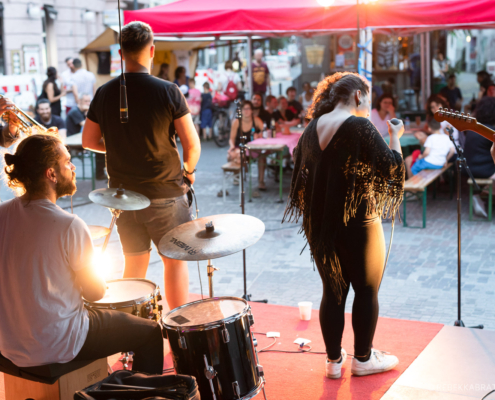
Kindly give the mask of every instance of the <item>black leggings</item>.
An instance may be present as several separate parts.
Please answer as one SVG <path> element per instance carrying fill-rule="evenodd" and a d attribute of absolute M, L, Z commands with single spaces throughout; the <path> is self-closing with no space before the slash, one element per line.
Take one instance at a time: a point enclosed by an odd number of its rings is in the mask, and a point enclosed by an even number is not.
<path fill-rule="evenodd" d="M 368 358 L 370 354 L 379 312 L 378 297 L 378 291 L 384 269 L 385 247 L 384 235 L 380 218 L 376 216 L 370 219 L 352 223 L 340 228 L 337 235 L 336 247 L 341 266 L 344 279 L 347 285 L 343 292 L 340 306 L 331 288 L 323 277 L 321 269 L 319 272 L 323 282 L 323 295 L 319 313 L 321 326 L 328 358 L 332 360 L 340 359 L 341 349 L 341 343 L 345 321 L 345 302 L 351 283 L 355 293 L 352 314 L 352 322 L 354 334 L 354 353 L 359 359 L 364 360 Z"/>
<path fill-rule="evenodd" d="M 134 352 L 132 370 L 136 371 L 162 375 L 163 371 L 163 339 L 160 325 L 153 321 L 115 310 L 88 309 L 89 321 L 89 330 L 85 343 L 74 360 L 92 360 L 106 357 L 121 352 Z"/>

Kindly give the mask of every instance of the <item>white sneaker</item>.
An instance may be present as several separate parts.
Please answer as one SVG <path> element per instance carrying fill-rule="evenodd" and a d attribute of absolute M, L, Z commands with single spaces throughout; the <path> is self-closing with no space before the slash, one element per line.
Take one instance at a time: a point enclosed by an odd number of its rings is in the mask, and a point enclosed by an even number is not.
<path fill-rule="evenodd" d="M 337 379 L 341 377 L 341 369 L 347 358 L 347 354 L 345 350 L 341 348 L 341 354 L 342 358 L 340 362 L 338 363 L 334 363 L 329 361 L 327 357 L 326 362 L 326 377 L 329 378 L 333 379 Z"/>
<path fill-rule="evenodd" d="M 386 352 L 374 349 L 372 349 L 370 359 L 365 362 L 361 362 L 354 358 L 352 359 L 351 373 L 355 375 L 360 376 L 369 375 L 384 372 L 392 369 L 398 365 L 399 361 L 397 357 Z"/>

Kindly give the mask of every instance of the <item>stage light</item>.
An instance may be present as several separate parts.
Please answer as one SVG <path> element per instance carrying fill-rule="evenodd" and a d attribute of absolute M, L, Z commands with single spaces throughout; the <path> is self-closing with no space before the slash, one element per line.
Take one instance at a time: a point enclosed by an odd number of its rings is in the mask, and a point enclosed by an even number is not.
<path fill-rule="evenodd" d="M 108 253 L 101 253 L 101 249 L 96 248 L 94 252 L 93 259 L 93 265 L 98 275 L 104 279 L 110 279 L 113 272 L 113 263 L 111 258 Z"/>
<path fill-rule="evenodd" d="M 469 42 L 467 43 L 471 42 L 471 37 L 469 34 L 466 38 L 466 42 Z"/>
<path fill-rule="evenodd" d="M 334 0 L 317 0 L 317 3 L 322 6 L 325 7 L 330 7 L 332 4 L 333 6 Z"/>

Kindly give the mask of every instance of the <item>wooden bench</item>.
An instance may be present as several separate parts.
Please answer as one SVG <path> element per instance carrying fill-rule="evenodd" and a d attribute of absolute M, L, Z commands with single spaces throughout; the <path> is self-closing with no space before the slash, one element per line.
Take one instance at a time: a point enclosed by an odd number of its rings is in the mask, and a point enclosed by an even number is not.
<path fill-rule="evenodd" d="M 426 228 L 426 210 L 427 188 L 430 184 L 435 183 L 438 178 L 445 172 L 449 171 L 453 163 L 450 163 L 441 169 L 429 169 L 423 170 L 406 181 L 404 187 L 404 193 L 412 193 L 422 200 L 422 207 L 423 221 L 422 228 Z M 406 195 L 404 195 L 403 206 L 403 223 L 404 227 L 407 227 L 406 212 L 406 206 L 407 200 Z M 450 183 L 450 199 L 453 195 L 453 185 L 452 187 L 453 180 L 451 176 Z M 433 196 L 435 199 L 436 193 L 436 187 L 434 186 Z"/>
<path fill-rule="evenodd" d="M 488 219 L 478 219 L 476 220 L 491 222 L 492 220 L 492 192 L 493 180 L 489 178 L 475 178 L 476 183 L 480 186 L 488 186 L 489 195 L 488 198 Z M 469 189 L 469 220 L 473 222 L 473 182 L 471 178 L 468 179 Z"/>
<path fill-rule="evenodd" d="M 223 196 L 223 201 L 226 202 L 226 183 L 231 177 L 233 182 L 237 177 L 239 188 L 239 203 L 241 200 L 241 188 L 240 175 L 240 171 L 241 165 L 233 162 L 229 162 L 221 166 L 223 173 L 223 184 L 222 188 Z"/>

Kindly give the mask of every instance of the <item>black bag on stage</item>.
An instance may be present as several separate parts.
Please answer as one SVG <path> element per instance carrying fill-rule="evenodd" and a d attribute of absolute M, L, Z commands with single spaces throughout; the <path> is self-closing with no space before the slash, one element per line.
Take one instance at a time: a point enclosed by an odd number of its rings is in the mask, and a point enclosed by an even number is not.
<path fill-rule="evenodd" d="M 200 396 L 195 378 L 191 376 L 181 375 L 152 375 L 124 370 L 120 370 L 113 373 L 103 380 L 74 394 L 74 400 L 114 400 L 135 399 L 158 400 L 200 400 Z"/>

